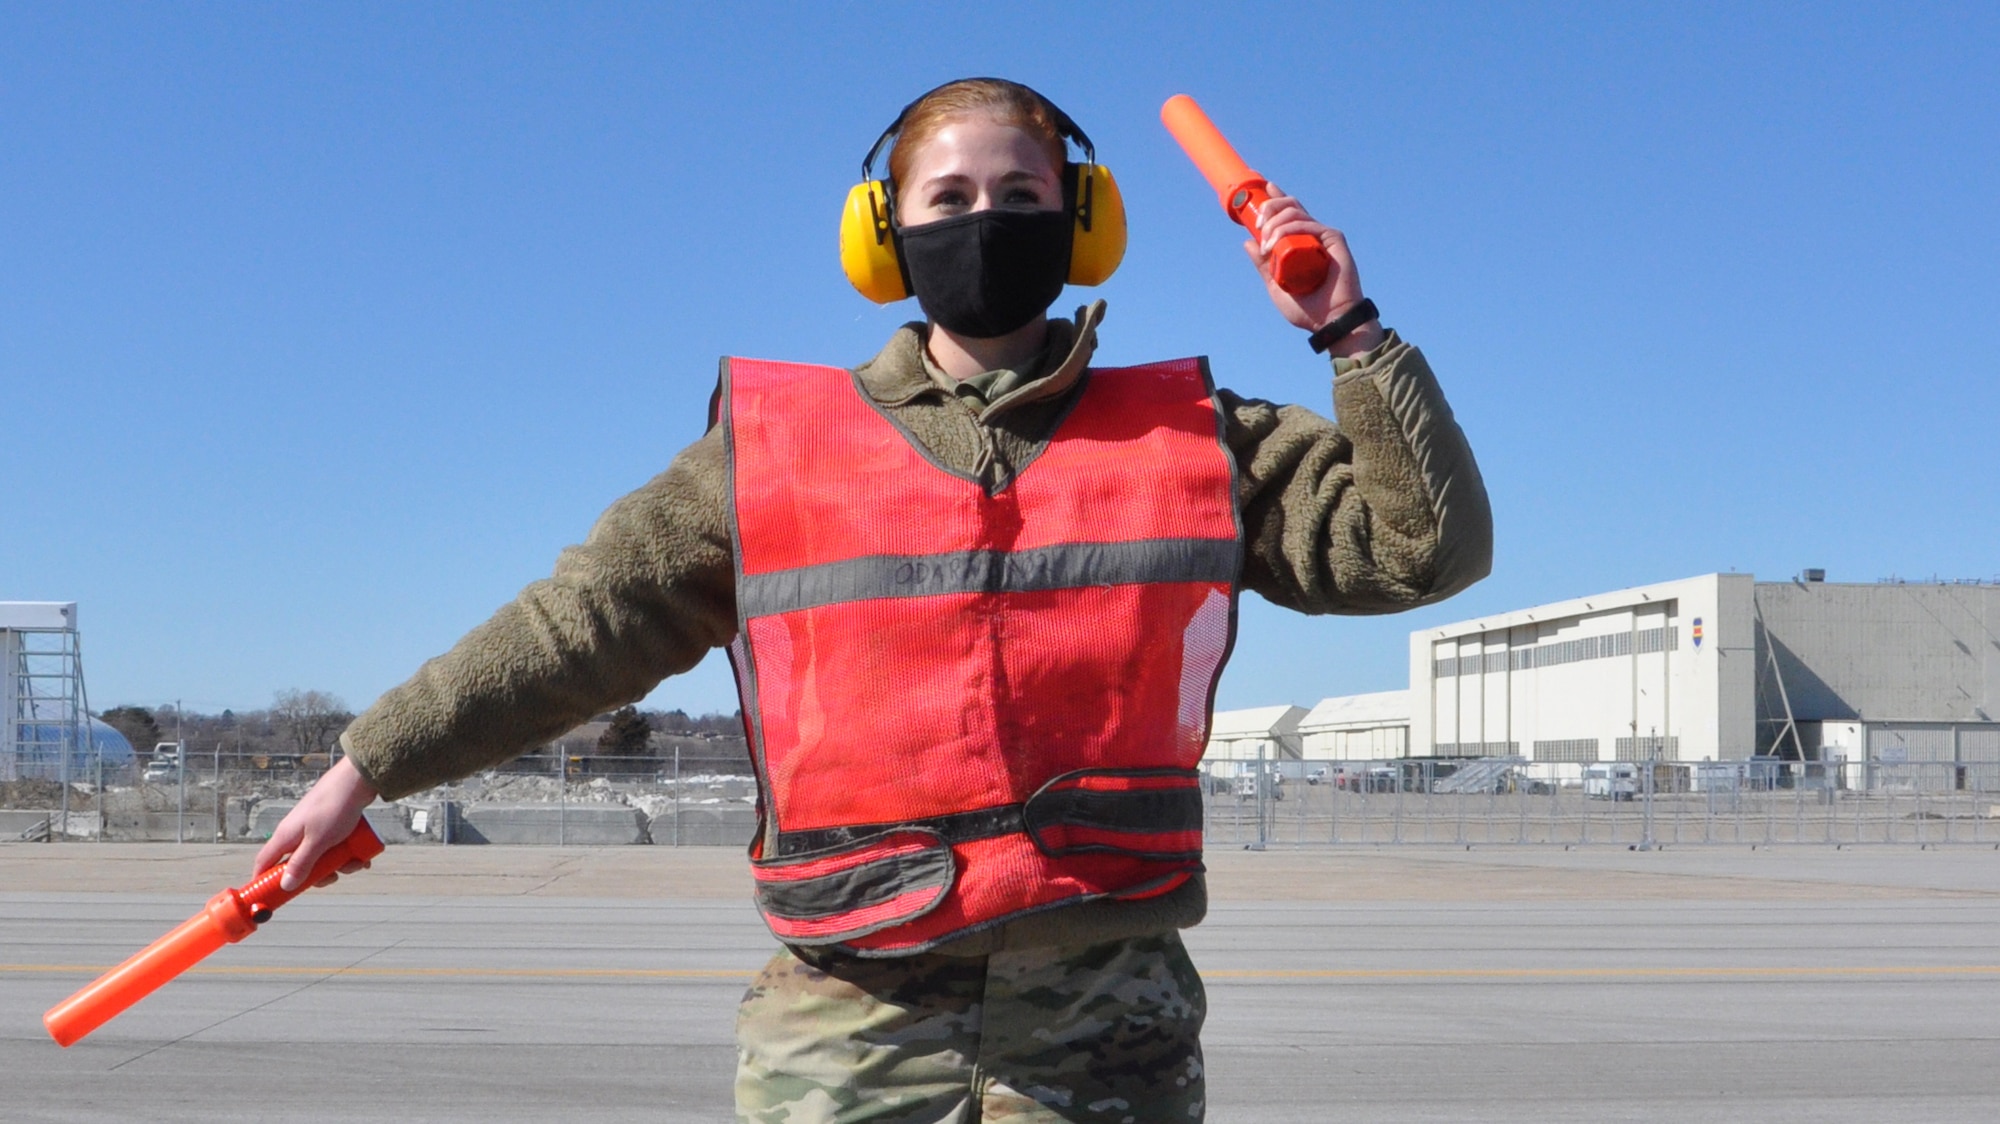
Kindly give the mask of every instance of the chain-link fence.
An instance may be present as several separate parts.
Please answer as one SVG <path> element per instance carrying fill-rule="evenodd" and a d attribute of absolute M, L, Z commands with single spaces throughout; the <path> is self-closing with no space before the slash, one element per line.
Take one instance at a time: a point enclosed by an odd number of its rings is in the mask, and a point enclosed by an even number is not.
<path fill-rule="evenodd" d="M 1527 844 L 1654 846 L 1705 844 L 2000 844 L 2000 780 L 1989 766 L 1946 763 L 1807 763 L 1768 761 L 1680 764 L 1607 764 L 1579 770 L 1581 777 L 1564 778 L 1515 758 L 1473 763 L 1411 759 L 1376 763 L 1220 762 L 1205 770 L 1204 830 L 1210 845 L 1285 846 L 1416 844 L 1484 845 Z"/>
<path fill-rule="evenodd" d="M 755 783 L 739 745 L 725 740 L 711 749 L 682 745 L 640 757 L 544 752 L 521 757 L 505 767 L 367 811 L 370 821 L 389 842 L 579 844 L 747 845 L 755 829 Z M 220 751 L 213 754 L 127 766 L 98 780 L 71 783 L 65 815 L 62 786 L 53 780 L 0 783 L 0 840 L 263 841 L 329 765 L 325 756 L 240 758 Z"/>
<path fill-rule="evenodd" d="M 1204 830 L 1211 846 L 1389 845 L 2000 844 L 2000 766 L 1951 762 L 1607 764 L 1558 772 L 1515 757 L 1474 762 L 1414 759 L 1373 762 L 1217 762 L 1204 769 Z M 747 845 L 756 827 L 755 785 L 740 749 L 682 749 L 645 757 L 532 755 L 501 769 L 369 810 L 370 819 L 387 841 L 407 843 Z M 239 761 L 218 754 L 182 769 L 134 766 L 96 781 L 71 783 L 66 812 L 59 783 L 19 780 L 0 784 L 0 840 L 262 841 L 325 769 L 323 759 Z"/>

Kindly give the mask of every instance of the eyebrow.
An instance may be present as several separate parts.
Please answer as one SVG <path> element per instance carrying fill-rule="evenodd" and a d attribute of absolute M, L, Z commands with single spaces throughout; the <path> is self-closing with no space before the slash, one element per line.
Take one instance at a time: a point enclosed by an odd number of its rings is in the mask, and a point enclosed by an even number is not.
<path fill-rule="evenodd" d="M 1052 185 L 1053 181 L 1047 180 L 1033 172 L 1025 169 L 1019 169 L 1003 174 L 999 182 L 1004 185 L 1024 181 L 1040 185 Z M 970 182 L 972 177 L 963 173 L 951 172 L 934 176 L 924 181 L 920 186 L 925 188 L 962 182 Z"/>

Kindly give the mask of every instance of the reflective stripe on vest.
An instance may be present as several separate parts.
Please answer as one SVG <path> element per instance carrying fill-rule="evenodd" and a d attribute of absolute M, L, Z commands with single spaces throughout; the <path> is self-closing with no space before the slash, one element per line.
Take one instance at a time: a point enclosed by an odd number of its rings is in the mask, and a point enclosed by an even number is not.
<path fill-rule="evenodd" d="M 1099 897 L 1142 897 L 1171 890 L 1199 868 L 1201 809 L 1198 773 L 1216 683 L 1231 644 L 1242 550 L 1231 460 L 1204 364 L 1199 359 L 1089 372 L 1043 450 L 997 491 L 941 465 L 841 368 L 728 360 L 720 400 L 729 453 L 740 635 L 730 649 L 759 778 L 764 821 L 752 853 L 759 905 L 775 934 L 790 943 L 839 944 L 865 955 L 905 955 L 1028 912 Z"/>

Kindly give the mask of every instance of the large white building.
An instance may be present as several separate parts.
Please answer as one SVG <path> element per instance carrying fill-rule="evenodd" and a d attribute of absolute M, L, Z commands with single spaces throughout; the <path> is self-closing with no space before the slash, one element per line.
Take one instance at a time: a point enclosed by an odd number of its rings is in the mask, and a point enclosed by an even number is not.
<path fill-rule="evenodd" d="M 1759 582 L 1750 574 L 1712 574 L 1571 599 L 1416 631 L 1409 640 L 1409 690 L 1324 699 L 1296 725 L 1303 757 L 1332 759 L 1520 756 L 1566 774 L 1596 762 L 1658 760 L 1670 762 L 1733 761 L 1768 755 L 1793 760 L 1931 766 L 1924 784 L 2000 789 L 2000 585 L 1988 583 L 1828 583 L 1811 570 L 1794 581 Z"/>
<path fill-rule="evenodd" d="M 1715 574 L 1583 597 L 1414 632 L 1410 636 L 1411 755 L 1463 757 L 1518 755 L 1543 763 L 1584 764 L 1604 761 L 1741 759 L 1752 755 L 1756 747 L 1753 711 L 1757 646 L 1753 578 L 1749 575 Z"/>
<path fill-rule="evenodd" d="M 2000 585 L 1972 583 L 1827 583 L 1812 570 L 1799 580 L 1761 583 L 1748 574 L 1715 574 L 1600 594 L 1412 633 L 1410 640 L 1412 755 L 1459 756 L 1519 754 L 1540 762 L 1740 760 L 1755 755 L 1808 760 L 1956 763 L 1987 769 L 2000 768 Z"/>

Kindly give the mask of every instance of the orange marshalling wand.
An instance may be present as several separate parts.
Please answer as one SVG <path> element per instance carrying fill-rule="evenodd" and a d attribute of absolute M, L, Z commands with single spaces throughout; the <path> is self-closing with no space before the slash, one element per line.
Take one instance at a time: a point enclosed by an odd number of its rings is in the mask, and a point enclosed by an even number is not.
<path fill-rule="evenodd" d="M 1253 239 L 1260 239 L 1257 224 L 1258 209 L 1270 196 L 1268 182 L 1245 163 L 1192 97 L 1176 94 L 1161 107 L 1162 121 L 1218 195 L 1226 214 L 1251 232 Z M 1293 234 L 1281 239 L 1269 255 L 1273 276 L 1282 290 L 1297 295 L 1313 292 L 1323 284 L 1331 264 L 1323 246 L 1308 234 Z"/>
<path fill-rule="evenodd" d="M 284 891 L 279 884 L 287 864 L 278 863 L 241 888 L 221 890 L 197 915 L 47 1012 L 44 1025 L 58 1044 L 67 1048 L 224 945 L 240 941 L 268 919 L 276 909 L 353 860 L 365 862 L 381 854 L 385 847 L 364 819 L 348 837 L 321 857 L 299 891 Z"/>

